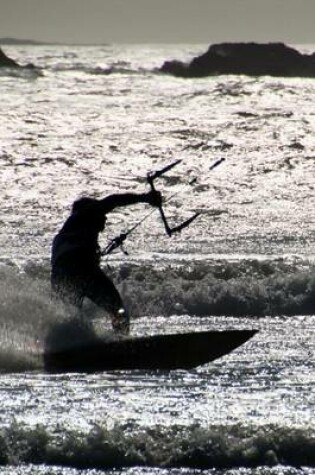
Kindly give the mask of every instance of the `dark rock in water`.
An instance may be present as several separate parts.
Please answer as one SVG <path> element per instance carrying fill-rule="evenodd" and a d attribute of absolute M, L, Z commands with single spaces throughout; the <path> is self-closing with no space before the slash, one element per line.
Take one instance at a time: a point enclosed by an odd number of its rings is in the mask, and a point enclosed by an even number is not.
<path fill-rule="evenodd" d="M 7 56 L 6 55 L 0 48 L 0 67 L 19 67 L 18 63 L 17 63 L 12 59 Z"/>
<path fill-rule="evenodd" d="M 19 65 L 17 62 L 7 56 L 0 48 L 0 67 L 11 68 L 16 68 L 31 69 L 35 69 L 35 66 L 32 64 L 28 64 L 24 66 Z"/>
<path fill-rule="evenodd" d="M 259 76 L 264 75 L 288 77 L 315 77 L 315 53 L 308 55 L 299 52 L 293 48 L 289 47 L 282 43 L 270 43 L 266 44 L 248 43 L 224 43 L 211 45 L 206 53 L 194 58 L 191 62 L 187 64 L 176 60 L 165 62 L 159 71 L 181 77 L 203 77 L 211 75 L 230 74 L 242 74 L 252 76 Z"/>

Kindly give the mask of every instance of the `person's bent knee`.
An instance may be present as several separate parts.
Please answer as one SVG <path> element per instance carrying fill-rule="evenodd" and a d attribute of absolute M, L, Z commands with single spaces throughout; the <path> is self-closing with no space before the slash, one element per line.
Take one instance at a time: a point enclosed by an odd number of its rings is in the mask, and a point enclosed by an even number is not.
<path fill-rule="evenodd" d="M 129 316 L 127 312 L 124 308 L 119 308 L 117 312 L 113 315 L 112 320 L 112 326 L 115 332 L 125 335 L 128 335 L 130 332 L 130 320 Z"/>

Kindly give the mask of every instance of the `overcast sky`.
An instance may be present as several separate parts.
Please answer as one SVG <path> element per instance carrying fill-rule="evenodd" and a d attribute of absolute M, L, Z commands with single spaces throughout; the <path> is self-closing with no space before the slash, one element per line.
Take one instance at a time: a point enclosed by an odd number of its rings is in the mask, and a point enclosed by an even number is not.
<path fill-rule="evenodd" d="M 207 43 L 219 41 L 282 41 L 288 43 L 315 43 L 315 0 L 0 0 L 0 37 L 10 36 L 19 38 L 72 43 L 145 42 L 166 42 Z"/>

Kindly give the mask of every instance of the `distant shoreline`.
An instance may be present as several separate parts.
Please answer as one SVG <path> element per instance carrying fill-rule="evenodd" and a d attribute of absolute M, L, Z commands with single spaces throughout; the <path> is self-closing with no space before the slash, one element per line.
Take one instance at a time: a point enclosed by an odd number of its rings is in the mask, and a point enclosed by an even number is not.
<path fill-rule="evenodd" d="M 4 38 L 0 38 L 0 44 L 5 45 L 47 45 L 51 44 L 53 45 L 54 43 L 45 42 L 32 40 L 26 39 L 21 39 L 6 37 L 2 37 Z"/>
<path fill-rule="evenodd" d="M 0 45 L 9 46 L 17 46 L 21 45 L 34 46 L 108 46 L 112 43 L 78 43 L 56 42 L 41 41 L 26 39 L 22 39 L 7 37 L 3 37 L 1 38 L 0 39 Z"/>
<path fill-rule="evenodd" d="M 115 42 L 95 43 L 82 43 L 60 42 L 52 42 L 39 40 L 25 39 L 10 37 L 0 37 L 0 46 L 33 46 L 50 46 L 89 47 L 102 47 L 110 46 L 118 44 L 127 45 L 169 45 L 195 45 L 202 45 L 206 46 L 215 43 L 215 41 L 203 42 L 194 42 L 190 43 L 184 42 L 166 42 L 154 43 L 150 42 L 146 43 L 131 42 L 129 43 L 125 42 L 119 43 Z M 314 47 L 315 43 L 310 43 L 308 42 L 302 43 L 296 42 L 298 43 L 285 43 L 290 44 L 295 47 Z M 270 43 L 267 41 L 258 43 L 265 44 Z"/>

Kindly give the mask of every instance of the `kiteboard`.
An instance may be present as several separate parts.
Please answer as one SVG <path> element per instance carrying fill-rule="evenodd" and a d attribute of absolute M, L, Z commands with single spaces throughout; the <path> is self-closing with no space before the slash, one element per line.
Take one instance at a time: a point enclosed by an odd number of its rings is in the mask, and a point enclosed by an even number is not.
<path fill-rule="evenodd" d="M 50 373 L 63 373 L 67 372 L 90 373 L 119 370 L 164 370 L 191 369 L 207 363 L 228 354 L 254 336 L 257 330 L 227 330 L 225 331 L 208 331 L 135 337 L 122 337 L 117 339 L 107 340 L 97 339 L 92 342 L 55 351 L 46 351 L 44 355 L 45 370 Z"/>

